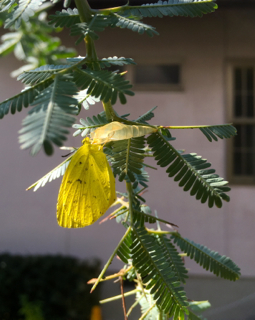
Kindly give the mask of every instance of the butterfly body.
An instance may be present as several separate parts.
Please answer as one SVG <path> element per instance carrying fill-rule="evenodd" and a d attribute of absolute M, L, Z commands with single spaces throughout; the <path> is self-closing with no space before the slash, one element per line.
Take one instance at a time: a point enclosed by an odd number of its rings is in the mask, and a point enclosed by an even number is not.
<path fill-rule="evenodd" d="M 64 175 L 59 192 L 57 207 L 57 220 L 60 226 L 70 228 L 78 228 L 87 226 L 92 224 L 102 216 L 113 203 L 116 199 L 115 186 L 115 180 L 111 169 L 101 145 L 91 144 L 90 139 L 85 137 L 83 144 L 73 156 Z"/>

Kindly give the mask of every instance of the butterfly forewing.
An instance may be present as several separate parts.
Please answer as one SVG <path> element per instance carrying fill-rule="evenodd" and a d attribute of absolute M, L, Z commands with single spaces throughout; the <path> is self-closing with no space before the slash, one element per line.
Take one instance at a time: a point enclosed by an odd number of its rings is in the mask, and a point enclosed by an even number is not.
<path fill-rule="evenodd" d="M 65 173 L 59 192 L 57 208 L 57 219 L 60 226 L 70 228 L 77 228 L 87 226 L 93 223 L 103 215 L 115 200 L 116 196 L 115 191 L 115 182 L 113 174 L 105 155 L 102 150 L 102 147 L 98 145 L 91 145 L 90 141 L 87 137 L 83 142 L 83 146 L 79 149 L 73 157 Z"/>

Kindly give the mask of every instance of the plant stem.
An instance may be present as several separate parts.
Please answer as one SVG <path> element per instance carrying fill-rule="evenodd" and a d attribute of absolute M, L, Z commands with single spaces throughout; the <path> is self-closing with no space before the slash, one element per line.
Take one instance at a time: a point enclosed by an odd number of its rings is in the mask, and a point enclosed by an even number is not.
<path fill-rule="evenodd" d="M 81 22 L 84 22 L 89 23 L 92 18 L 94 14 L 94 13 L 91 9 L 87 1 L 88 0 L 75 0 L 75 3 L 78 10 Z M 93 61 L 97 61 L 98 60 L 97 57 L 94 42 L 91 38 L 91 37 L 87 35 L 84 39 L 86 46 L 86 50 L 87 54 L 86 56 L 88 61 L 93 60 Z"/>
<path fill-rule="evenodd" d="M 118 117 L 117 117 L 110 101 L 106 102 L 108 103 L 102 102 L 106 115 L 106 117 L 108 121 L 112 121 L 117 120 Z"/>
<path fill-rule="evenodd" d="M 128 194 L 129 203 L 129 207 L 130 223 L 132 229 L 133 227 L 133 214 L 132 199 L 132 195 L 133 191 L 132 186 L 130 182 L 126 182 L 126 187 Z"/>
<path fill-rule="evenodd" d="M 124 293 L 124 289 L 123 280 L 122 276 L 119 277 L 120 283 L 121 292 L 122 298 L 122 304 L 124 315 L 124 320 L 127 320 L 126 309 L 125 298 Z"/>
<path fill-rule="evenodd" d="M 122 299 L 122 295 L 119 295 L 106 299 L 98 301 L 100 302 L 100 304 L 106 303 L 120 299 Z M 139 290 L 135 289 L 130 291 L 126 293 L 124 293 L 125 298 L 126 297 L 134 294 L 137 294 L 135 293 Z"/>
<path fill-rule="evenodd" d="M 130 231 L 130 227 L 129 227 L 124 235 L 118 245 L 113 252 L 108 261 L 105 265 L 99 276 L 97 280 L 93 286 L 90 292 L 91 293 L 93 292 L 96 287 L 103 277 L 105 273 L 112 261 L 115 256 L 116 255 L 119 248 L 125 239 L 127 235 L 128 235 Z"/>

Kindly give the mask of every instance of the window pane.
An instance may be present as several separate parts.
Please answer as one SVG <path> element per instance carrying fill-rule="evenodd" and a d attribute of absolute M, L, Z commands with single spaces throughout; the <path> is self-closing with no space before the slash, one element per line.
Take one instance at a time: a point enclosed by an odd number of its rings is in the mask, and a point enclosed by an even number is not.
<path fill-rule="evenodd" d="M 235 68 L 234 74 L 235 80 L 235 90 L 241 90 L 242 88 L 242 72 L 241 68 Z"/>
<path fill-rule="evenodd" d="M 242 173 L 242 154 L 239 152 L 235 152 L 234 155 L 234 174 L 237 175 L 241 175 Z"/>
<path fill-rule="evenodd" d="M 245 138 L 246 145 L 248 148 L 252 148 L 254 144 L 253 138 L 254 140 L 254 135 L 253 131 L 254 127 L 252 125 L 248 125 L 244 127 L 246 127 L 246 140 Z"/>
<path fill-rule="evenodd" d="M 134 79 L 136 84 L 180 84 L 180 65 L 153 65 L 139 66 L 139 64 L 136 68 L 135 75 Z"/>
<path fill-rule="evenodd" d="M 254 160 L 253 153 L 251 152 L 247 152 L 246 157 L 246 163 L 245 170 L 245 174 L 249 175 L 253 174 Z"/>
<path fill-rule="evenodd" d="M 247 71 L 246 75 L 247 81 L 247 90 L 253 91 L 253 68 L 248 68 Z"/>
<path fill-rule="evenodd" d="M 242 115 L 242 98 L 241 94 L 236 94 L 235 97 L 235 104 L 234 109 L 235 107 L 234 112 L 235 110 L 234 115 L 237 117 L 241 117 Z"/>
<path fill-rule="evenodd" d="M 232 158 L 233 170 L 232 174 L 241 182 L 243 179 L 249 183 L 254 181 L 255 169 L 255 92 L 255 65 L 253 66 L 236 67 L 232 70 L 234 71 L 233 88 L 233 96 L 232 114 L 236 122 L 234 125 L 237 130 L 237 136 L 235 136 L 232 142 Z M 229 119 L 231 123 L 234 119 Z"/>
<path fill-rule="evenodd" d="M 242 143 L 242 134 L 241 125 L 235 125 L 235 126 L 237 130 L 237 135 L 233 138 L 234 140 L 234 147 L 241 147 Z"/>
<path fill-rule="evenodd" d="M 246 116 L 249 117 L 253 117 L 254 115 L 254 107 L 253 109 L 254 101 L 253 94 L 251 93 L 252 94 L 248 94 L 247 97 L 247 112 Z"/>

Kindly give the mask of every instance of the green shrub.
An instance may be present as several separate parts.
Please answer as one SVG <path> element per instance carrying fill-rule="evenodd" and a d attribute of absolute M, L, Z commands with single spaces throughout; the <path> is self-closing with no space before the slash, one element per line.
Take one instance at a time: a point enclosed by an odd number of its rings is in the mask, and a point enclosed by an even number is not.
<path fill-rule="evenodd" d="M 0 257 L 0 320 L 7 320 L 26 319 L 27 311 L 28 307 L 41 307 L 43 319 L 66 320 L 72 320 L 89 319 L 90 312 L 92 306 L 98 303 L 99 297 L 98 293 L 89 294 L 90 287 L 86 284 L 88 280 L 98 275 L 100 264 L 98 260 L 91 263 L 84 261 L 80 261 L 76 258 L 50 255 L 42 256 L 24 256 L 18 255 L 2 254 Z"/>

